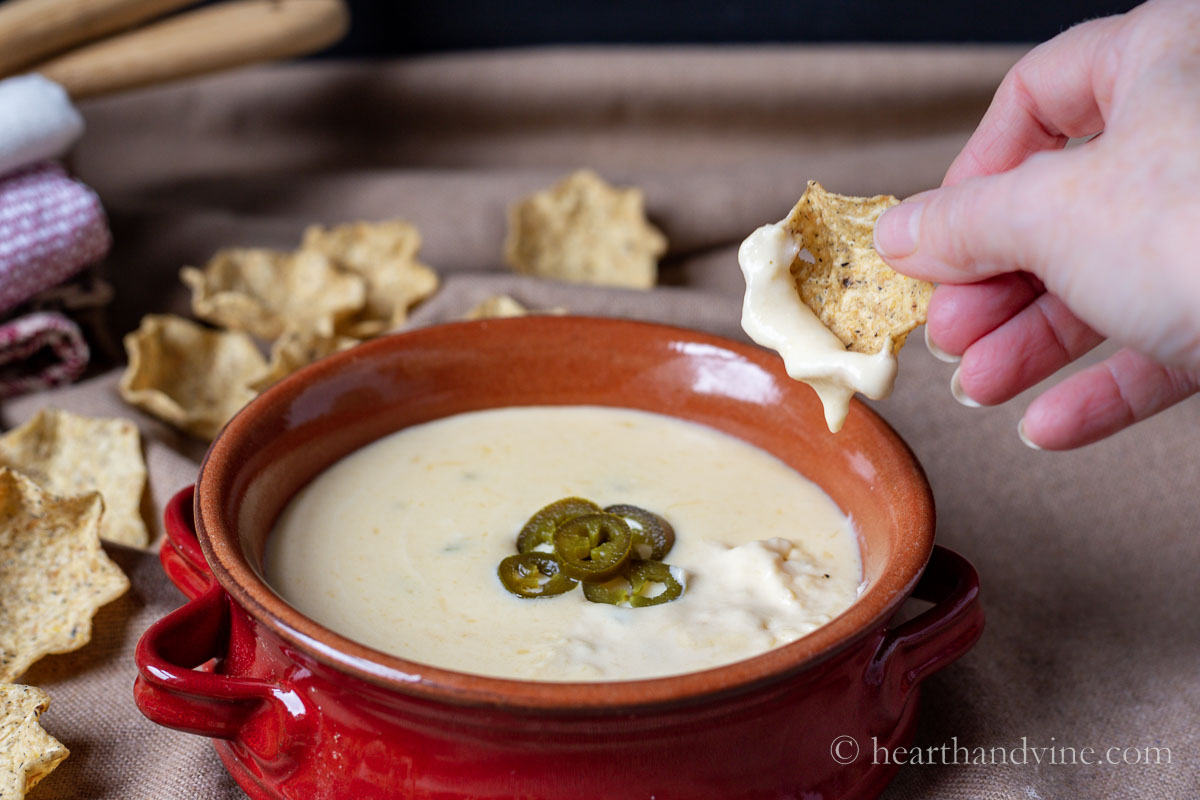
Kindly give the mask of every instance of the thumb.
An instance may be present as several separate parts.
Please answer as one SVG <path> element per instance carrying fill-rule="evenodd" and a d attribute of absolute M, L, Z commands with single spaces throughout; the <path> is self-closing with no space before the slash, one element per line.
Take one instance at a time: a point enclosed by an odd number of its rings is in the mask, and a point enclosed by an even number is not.
<path fill-rule="evenodd" d="M 1033 156 L 1018 167 L 1004 173 L 971 178 L 954 185 L 923 192 L 887 210 L 876 222 L 874 240 L 877 251 L 895 270 L 911 277 L 942 283 L 971 283 L 1006 272 L 1025 271 L 1044 277 L 1042 267 L 1051 261 L 1050 251 L 1058 239 L 1052 220 L 1057 216 L 1055 208 L 1063 205 L 1063 163 L 1068 153 L 1046 153 Z"/>

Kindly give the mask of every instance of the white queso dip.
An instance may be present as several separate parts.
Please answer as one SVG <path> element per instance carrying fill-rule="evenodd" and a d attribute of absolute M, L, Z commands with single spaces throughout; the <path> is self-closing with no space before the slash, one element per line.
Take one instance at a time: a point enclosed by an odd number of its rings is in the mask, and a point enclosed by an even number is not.
<path fill-rule="evenodd" d="M 821 489 L 770 454 L 708 427 L 642 411 L 596 407 L 528 407 L 473 412 L 404 429 L 354 452 L 317 476 L 286 506 L 267 542 L 265 569 L 268 583 L 297 610 L 342 635 L 409 660 L 469 673 L 541 681 L 609 681 L 679 674 L 741 660 L 797 639 L 845 611 L 861 593 L 862 573 L 856 535 L 850 522 Z M 515 552 L 516 534 L 537 509 L 568 495 L 587 498 L 601 505 L 631 504 L 656 512 L 673 526 L 677 540 L 664 560 L 683 573 L 684 595 L 671 602 L 636 609 L 591 602 L 578 589 L 553 597 L 526 599 L 508 593 L 497 576 L 497 564 Z"/>
<path fill-rule="evenodd" d="M 878 353 L 866 354 L 849 350 L 803 301 L 795 286 L 790 267 L 801 252 L 800 246 L 788 231 L 785 220 L 758 228 L 739 247 L 739 262 L 746 282 L 742 318 L 742 328 L 756 343 L 779 352 L 790 377 L 808 384 L 816 391 L 823 405 L 828 428 L 832 433 L 840 431 L 848 414 L 850 399 L 856 391 L 876 400 L 886 399 L 892 392 L 897 370 L 897 360 L 888 338 Z"/>

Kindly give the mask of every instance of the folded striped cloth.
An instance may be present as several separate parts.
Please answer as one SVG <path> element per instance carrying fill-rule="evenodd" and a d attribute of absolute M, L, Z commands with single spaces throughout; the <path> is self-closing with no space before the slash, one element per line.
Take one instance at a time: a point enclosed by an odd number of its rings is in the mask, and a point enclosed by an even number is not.
<path fill-rule="evenodd" d="M 60 313 L 52 312 L 35 312 L 4 323 L 0 324 L 0 398 L 7 398 L 68 383 L 80 377 L 86 369 L 89 357 L 89 348 L 78 325 Z"/>
<path fill-rule="evenodd" d="M 0 180 L 0 315 L 44 290 L 61 283 L 104 256 L 111 245 L 111 238 L 99 200 L 89 188 L 69 177 L 59 164 L 44 162 L 15 172 Z"/>
<path fill-rule="evenodd" d="M 105 256 L 111 244 L 111 237 L 99 200 L 89 188 L 70 178 L 59 164 L 44 162 L 23 168 L 0 178 L 0 317 L 46 290 L 59 285 Z M 0 398 L 74 381 L 85 369 L 90 352 L 78 325 L 63 314 L 41 312 L 0 323 Z"/>

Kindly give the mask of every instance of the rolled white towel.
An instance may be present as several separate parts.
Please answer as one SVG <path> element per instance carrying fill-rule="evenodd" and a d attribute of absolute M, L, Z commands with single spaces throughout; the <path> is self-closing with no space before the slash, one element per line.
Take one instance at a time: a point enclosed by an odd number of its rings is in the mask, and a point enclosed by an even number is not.
<path fill-rule="evenodd" d="M 67 151 L 82 134 L 84 127 L 83 119 L 71 102 L 65 90 L 58 84 L 38 74 L 27 74 L 0 81 L 0 176 L 35 162 L 60 156 Z"/>

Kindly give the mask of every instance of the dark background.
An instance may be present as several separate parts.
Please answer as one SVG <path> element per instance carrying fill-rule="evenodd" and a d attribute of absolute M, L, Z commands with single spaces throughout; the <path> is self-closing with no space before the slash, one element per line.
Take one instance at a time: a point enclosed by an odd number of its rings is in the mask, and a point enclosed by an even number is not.
<path fill-rule="evenodd" d="M 354 18 L 348 38 L 328 52 L 332 55 L 376 56 L 405 53 L 570 43 L 707 43 L 818 42 L 1028 42 L 1048 39 L 1077 22 L 1130 9 L 1138 3 L 1118 0 L 1051 0 L 1047 2 L 943 0 L 893 0 L 746 0 L 737 3 L 724 0 L 429 0 L 425 2 L 386 0 L 350 0 Z"/>

